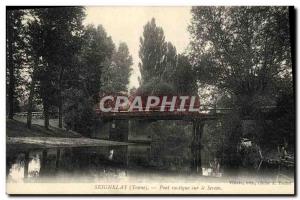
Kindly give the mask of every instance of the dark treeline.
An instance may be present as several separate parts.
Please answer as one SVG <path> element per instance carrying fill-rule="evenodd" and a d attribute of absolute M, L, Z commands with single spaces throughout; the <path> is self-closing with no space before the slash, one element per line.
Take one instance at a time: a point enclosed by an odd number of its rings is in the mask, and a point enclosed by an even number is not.
<path fill-rule="evenodd" d="M 208 127 L 208 133 L 205 138 L 207 151 L 220 157 L 224 154 L 231 155 L 236 153 L 236 147 L 241 137 L 247 137 L 263 148 L 263 157 L 267 151 L 277 151 L 278 147 L 284 144 L 292 153 L 294 149 L 295 129 L 295 115 L 292 68 L 290 28 L 289 17 L 289 7 L 195 7 L 191 10 L 192 18 L 189 30 L 192 36 L 189 54 L 199 85 L 203 88 L 210 88 L 213 92 L 213 102 L 219 107 L 228 107 L 233 108 L 231 115 L 227 116 L 218 123 L 211 123 Z M 247 126 L 246 119 L 252 120 L 252 127 Z M 231 156 L 232 161 L 239 160 Z"/>
<path fill-rule="evenodd" d="M 45 128 L 49 128 L 49 116 L 52 111 L 58 111 L 59 126 L 63 128 L 63 120 L 67 129 L 75 130 L 88 136 L 92 130 L 95 117 L 93 109 L 98 100 L 98 92 L 126 92 L 130 89 L 130 94 L 149 94 L 194 95 L 199 94 L 204 103 L 214 104 L 218 107 L 233 108 L 230 114 L 216 122 L 208 122 L 203 140 L 204 150 L 221 157 L 234 154 L 238 143 L 241 137 L 246 137 L 267 148 L 276 149 L 277 145 L 288 143 L 290 148 L 294 149 L 295 125 L 295 113 L 293 87 L 289 9 L 285 7 L 192 7 L 191 12 L 192 16 L 188 30 L 191 35 L 190 44 L 185 53 L 178 54 L 175 46 L 165 38 L 162 26 L 158 27 L 154 18 L 144 25 L 144 32 L 140 39 L 139 55 L 140 59 L 139 67 L 141 74 L 139 88 L 127 88 L 133 62 L 126 44 L 115 45 L 102 26 L 95 27 L 91 25 L 83 26 L 82 22 L 85 16 L 84 7 L 63 7 L 59 8 L 41 8 L 29 10 L 7 10 L 7 116 L 12 120 L 14 112 L 18 112 L 20 102 L 25 102 L 24 106 L 28 112 L 27 127 L 31 127 L 31 111 L 43 109 L 45 121 Z M 244 123 L 245 119 L 255 120 L 255 128 L 243 136 Z M 177 137 L 190 137 L 190 135 L 183 136 L 173 132 L 181 133 L 185 131 L 168 127 Z"/>

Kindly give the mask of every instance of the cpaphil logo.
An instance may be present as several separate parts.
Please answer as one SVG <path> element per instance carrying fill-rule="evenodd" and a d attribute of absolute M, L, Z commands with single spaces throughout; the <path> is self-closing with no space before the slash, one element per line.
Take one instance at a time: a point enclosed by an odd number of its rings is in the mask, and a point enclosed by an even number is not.
<path fill-rule="evenodd" d="M 97 108 L 98 111 L 103 112 L 148 112 L 152 111 L 169 112 L 198 112 L 200 107 L 199 97 L 195 96 L 140 96 L 128 97 L 123 95 L 119 96 L 108 95 L 100 98 L 99 106 Z"/>

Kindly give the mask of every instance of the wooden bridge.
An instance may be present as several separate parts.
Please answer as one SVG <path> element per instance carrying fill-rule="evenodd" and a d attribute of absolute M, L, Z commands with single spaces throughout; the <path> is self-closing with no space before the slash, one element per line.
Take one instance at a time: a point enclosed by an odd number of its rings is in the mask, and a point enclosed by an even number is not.
<path fill-rule="evenodd" d="M 230 111 L 233 109 L 231 108 L 211 108 L 203 107 L 202 109 L 200 108 L 198 112 L 180 111 L 160 111 L 159 109 L 147 111 L 134 111 L 130 112 L 126 111 L 119 111 L 113 112 L 115 111 L 107 112 L 102 112 L 98 109 L 96 109 L 96 112 L 99 118 L 106 120 L 136 119 L 145 120 L 215 120 L 225 115 Z"/>
<path fill-rule="evenodd" d="M 194 112 L 184 111 L 185 112 L 177 111 L 172 112 L 168 111 L 160 111 L 160 109 L 153 110 L 147 111 L 134 111 L 130 112 L 126 111 L 106 112 L 100 112 L 100 110 L 95 109 L 99 119 L 106 121 L 125 121 L 134 120 L 149 121 L 149 123 L 158 120 L 178 120 L 189 121 L 193 124 L 192 133 L 192 143 L 190 144 L 191 152 L 193 156 L 193 164 L 194 170 L 198 173 L 202 174 L 201 161 L 201 155 L 202 143 L 201 143 L 203 131 L 204 126 L 206 121 L 211 120 L 217 120 L 231 113 L 232 108 L 216 108 L 216 106 L 201 106 L 198 112 Z M 263 107 L 260 109 L 262 113 L 266 113 L 274 107 Z M 247 116 L 243 118 L 248 119 Z"/>
<path fill-rule="evenodd" d="M 198 112 L 180 111 L 160 111 L 159 109 L 147 111 L 134 111 L 130 112 L 126 111 L 108 112 L 102 112 L 96 109 L 96 112 L 99 118 L 100 119 L 107 122 L 112 121 L 127 121 L 134 120 L 149 121 L 149 123 L 158 120 L 179 120 L 188 121 L 192 122 L 193 126 L 192 133 L 192 142 L 190 146 L 193 157 L 194 158 L 193 163 L 194 170 L 201 174 L 201 150 L 202 148 L 201 141 L 203 130 L 204 124 L 205 126 L 205 121 L 210 120 L 217 120 L 221 117 L 227 114 L 233 109 L 229 108 L 221 108 L 221 109 L 202 107 Z"/>

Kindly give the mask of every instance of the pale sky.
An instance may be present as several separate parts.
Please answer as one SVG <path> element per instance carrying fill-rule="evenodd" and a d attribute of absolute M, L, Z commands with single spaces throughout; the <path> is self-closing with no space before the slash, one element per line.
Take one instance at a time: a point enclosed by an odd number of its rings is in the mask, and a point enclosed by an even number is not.
<path fill-rule="evenodd" d="M 190 21 L 191 14 L 190 13 L 190 7 L 131 7 L 127 6 L 123 7 L 106 7 L 94 6 L 92 7 L 86 7 L 86 11 L 87 15 L 84 24 L 93 24 L 96 26 L 100 24 L 104 27 L 108 35 L 111 36 L 113 41 L 117 45 L 121 42 L 127 43 L 130 52 L 133 58 L 133 71 L 130 79 L 129 88 L 134 87 L 132 86 L 138 87 L 138 77 L 140 73 L 138 68 L 138 64 L 140 60 L 138 55 L 139 47 L 139 40 L 143 32 L 143 26 L 154 17 L 157 25 L 163 28 L 166 40 L 171 42 L 176 48 L 178 53 L 183 53 L 189 42 L 189 34 L 187 30 L 187 27 Z"/>

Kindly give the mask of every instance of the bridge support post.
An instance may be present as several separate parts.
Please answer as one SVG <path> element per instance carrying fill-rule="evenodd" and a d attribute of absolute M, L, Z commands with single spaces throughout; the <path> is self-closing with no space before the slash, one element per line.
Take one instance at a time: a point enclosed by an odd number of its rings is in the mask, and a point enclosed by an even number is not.
<path fill-rule="evenodd" d="M 201 142 L 202 132 L 203 134 L 204 121 L 202 120 L 193 120 L 193 137 L 191 146 L 192 158 L 192 170 L 202 175 L 202 169 L 201 156 L 201 152 L 202 146 Z"/>
<path fill-rule="evenodd" d="M 109 139 L 111 140 L 124 142 L 128 141 L 129 122 L 128 121 L 130 120 L 114 120 L 110 123 L 112 123 L 110 127 L 109 134 Z"/>

